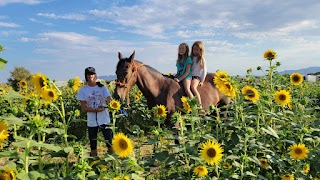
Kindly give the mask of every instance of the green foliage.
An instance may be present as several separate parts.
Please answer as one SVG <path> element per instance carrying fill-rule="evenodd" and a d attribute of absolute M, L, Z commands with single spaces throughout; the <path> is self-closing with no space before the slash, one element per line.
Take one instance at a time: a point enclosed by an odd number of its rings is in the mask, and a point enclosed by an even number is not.
<path fill-rule="evenodd" d="M 17 91 L 19 90 L 18 87 L 17 83 L 21 81 L 22 80 L 28 81 L 27 82 L 29 85 L 30 83 L 31 75 L 30 71 L 23 67 L 15 67 L 13 71 L 9 72 L 11 73 L 11 77 L 9 78 L 8 79 L 8 85 L 10 85 L 13 89 Z"/>
<path fill-rule="evenodd" d="M 165 117 L 154 116 L 153 111 L 147 108 L 146 99 L 140 95 L 138 88 L 134 86 L 130 92 L 130 107 L 123 107 L 129 116 L 112 111 L 112 129 L 116 132 L 122 132 L 130 138 L 134 146 L 134 151 L 129 157 L 119 158 L 116 153 L 108 154 L 104 142 L 99 145 L 99 157 L 89 157 L 89 151 L 86 127 L 86 114 L 80 112 L 80 105 L 76 98 L 76 94 L 69 85 L 59 88 L 59 96 L 58 100 L 48 104 L 40 97 L 20 94 L 21 91 L 16 92 L 5 86 L 0 88 L 0 120 L 8 123 L 11 137 L 3 143 L 3 147 L 0 151 L 0 158 L 10 159 L 4 163 L 0 161 L 0 172 L 7 166 L 13 170 L 19 179 L 110 179 L 127 176 L 131 179 L 279 179 L 286 174 L 294 175 L 294 179 L 308 179 L 319 178 L 320 170 L 320 110 L 318 93 L 320 88 L 320 83 L 311 83 L 305 82 L 296 86 L 291 84 L 289 75 L 279 75 L 276 69 L 280 65 L 269 60 L 270 66 L 263 77 L 254 76 L 250 70 L 244 78 L 234 77 L 233 85 L 236 90 L 236 95 L 229 106 L 222 108 L 212 106 L 207 116 L 199 115 L 195 99 L 187 99 L 192 112 L 176 113 L 169 119 L 174 123 L 178 122 L 179 126 L 173 128 L 165 125 Z M 209 166 L 199 153 L 202 148 L 201 144 L 208 140 L 214 141 L 220 144 L 223 149 L 221 162 Z M 289 154 L 291 144 L 304 144 L 309 151 L 306 158 L 299 160 L 293 159 Z M 251 86 L 256 88 L 261 96 L 255 104 L 245 99 L 240 89 L 245 86 Z M 275 102 L 274 93 L 280 90 L 286 90 L 290 92 L 291 99 L 288 104 L 284 106 L 279 105 Z M 209 174 L 199 178 L 193 171 L 199 165 L 205 165 Z M 310 171 L 304 172 L 305 165 L 310 165 Z M 111 82 L 107 85 L 111 92 L 114 87 Z M 261 162 L 261 158 L 265 160 L 268 166 L 264 167 Z"/>

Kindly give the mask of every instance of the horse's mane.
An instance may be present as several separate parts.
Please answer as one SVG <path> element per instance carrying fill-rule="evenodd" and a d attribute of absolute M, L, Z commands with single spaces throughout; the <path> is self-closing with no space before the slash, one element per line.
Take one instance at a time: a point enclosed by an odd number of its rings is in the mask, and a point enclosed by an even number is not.
<path fill-rule="evenodd" d="M 173 77 L 163 74 L 154 68 L 146 64 L 145 64 L 142 62 L 138 60 L 133 60 L 135 61 L 141 64 L 142 64 L 152 72 L 155 74 L 161 75 L 166 78 L 173 79 Z M 119 68 L 121 60 L 120 62 L 119 60 L 119 63 L 117 65 L 117 70 Z M 121 59 L 123 60 L 124 63 L 126 58 Z"/>

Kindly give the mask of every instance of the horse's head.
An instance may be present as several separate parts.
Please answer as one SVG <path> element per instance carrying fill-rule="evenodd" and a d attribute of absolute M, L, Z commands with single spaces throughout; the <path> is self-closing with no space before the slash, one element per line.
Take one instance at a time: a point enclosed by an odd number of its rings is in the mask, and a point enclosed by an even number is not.
<path fill-rule="evenodd" d="M 118 55 L 119 61 L 117 65 L 116 70 L 117 79 L 116 86 L 114 92 L 114 96 L 116 99 L 125 100 L 123 99 L 127 98 L 127 105 L 129 101 L 129 91 L 131 87 L 135 84 L 137 80 L 136 65 L 134 60 L 135 50 L 129 58 L 123 58 L 121 53 L 119 51 Z"/>

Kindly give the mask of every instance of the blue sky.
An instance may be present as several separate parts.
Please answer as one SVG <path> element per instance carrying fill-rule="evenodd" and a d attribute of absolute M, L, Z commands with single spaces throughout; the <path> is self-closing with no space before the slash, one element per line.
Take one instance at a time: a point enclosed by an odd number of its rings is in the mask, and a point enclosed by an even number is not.
<path fill-rule="evenodd" d="M 199 40 L 203 41 L 205 46 L 207 63 L 209 72 L 214 72 L 218 69 L 224 70 L 233 75 L 244 75 L 247 69 L 252 67 L 255 75 L 260 73 L 254 70 L 258 65 L 267 68 L 268 62 L 263 59 L 264 50 L 271 49 L 277 51 L 277 60 L 282 63 L 278 71 L 297 69 L 313 66 L 319 66 L 320 48 L 320 0 L 268 0 L 264 1 L 256 0 L 243 1 L 239 0 L 119 0 L 0 0 L 0 42 L 5 48 L 0 57 L 9 61 L 4 70 L 0 70 L 0 82 L 6 82 L 15 66 L 22 66 L 34 73 L 39 72 L 44 74 L 52 80 L 68 80 L 77 76 L 83 79 L 84 69 L 89 66 L 95 67 L 99 75 L 114 75 L 119 51 L 125 56 L 130 56 L 134 50 L 136 59 L 153 67 L 163 73 L 176 72 L 175 62 L 177 57 L 178 45 L 182 42 L 186 42 L 191 46 L 194 41 Z"/>

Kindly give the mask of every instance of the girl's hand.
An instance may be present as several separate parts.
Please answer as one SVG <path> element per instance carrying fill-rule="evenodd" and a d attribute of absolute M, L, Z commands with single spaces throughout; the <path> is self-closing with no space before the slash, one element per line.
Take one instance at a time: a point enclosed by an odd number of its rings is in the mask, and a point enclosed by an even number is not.
<path fill-rule="evenodd" d="M 203 84 L 203 82 L 201 82 L 200 81 L 199 86 L 202 86 Z"/>
<path fill-rule="evenodd" d="M 174 78 L 175 81 L 179 83 L 180 82 L 178 78 Z"/>

